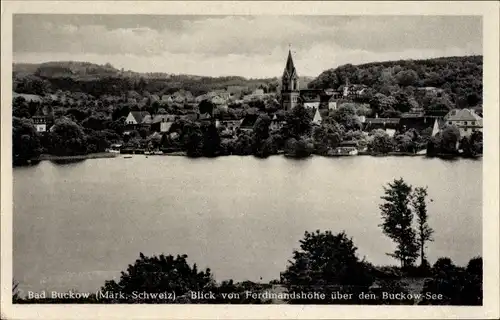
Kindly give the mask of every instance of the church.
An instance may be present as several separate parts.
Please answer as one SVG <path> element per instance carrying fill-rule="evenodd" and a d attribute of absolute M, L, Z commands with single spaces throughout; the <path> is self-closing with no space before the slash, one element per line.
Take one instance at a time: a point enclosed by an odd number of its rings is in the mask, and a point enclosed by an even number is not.
<path fill-rule="evenodd" d="M 291 50 L 289 50 L 285 68 L 282 76 L 281 97 L 281 107 L 286 111 L 291 110 L 298 105 L 301 104 L 308 109 L 318 110 L 322 107 L 326 109 L 336 109 L 337 92 L 328 93 L 324 90 L 306 89 L 300 89 L 299 77 L 295 68 Z"/>
<path fill-rule="evenodd" d="M 281 97 L 281 103 L 284 110 L 291 110 L 299 103 L 300 91 L 299 82 L 299 78 L 292 58 L 291 49 L 289 52 L 285 68 L 283 74 L 282 78 Z"/>

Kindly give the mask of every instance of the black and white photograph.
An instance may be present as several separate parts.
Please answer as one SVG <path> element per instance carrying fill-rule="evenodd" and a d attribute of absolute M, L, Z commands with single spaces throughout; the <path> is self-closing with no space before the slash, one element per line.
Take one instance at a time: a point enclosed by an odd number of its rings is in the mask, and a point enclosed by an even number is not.
<path fill-rule="evenodd" d="M 487 300 L 485 283 L 498 288 L 498 269 L 495 280 L 486 281 L 485 265 L 498 267 L 498 207 L 498 194 L 485 200 L 484 192 L 498 190 L 498 177 L 486 176 L 498 174 L 498 87 L 489 85 L 484 73 L 499 66 L 487 64 L 485 17 L 479 14 L 369 14 L 361 10 L 357 13 L 280 13 L 278 3 L 270 13 L 199 10 L 195 13 L 162 11 L 112 12 L 16 12 L 11 15 L 11 58 L 2 80 L 2 137 L 2 184 L 9 184 L 10 193 L 2 193 L 2 230 L 11 229 L 11 271 L 7 301 L 13 308 L 40 305 L 225 305 L 270 305 L 332 308 L 330 316 L 335 317 L 335 307 L 410 306 L 414 317 L 422 307 L 490 307 L 484 318 L 499 313 Z M 482 3 L 483 11 L 499 9 L 498 3 Z M 9 205 L 11 226 L 4 224 L 4 208 Z M 494 234 L 484 228 L 491 217 Z M 12 173 L 5 182 L 4 166 Z M 486 252 L 485 233 L 491 241 Z"/>

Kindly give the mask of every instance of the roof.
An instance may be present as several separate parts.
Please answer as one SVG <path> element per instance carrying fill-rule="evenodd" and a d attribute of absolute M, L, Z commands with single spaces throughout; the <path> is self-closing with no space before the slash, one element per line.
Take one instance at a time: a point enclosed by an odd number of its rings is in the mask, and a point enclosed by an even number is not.
<path fill-rule="evenodd" d="M 152 123 L 156 123 L 164 121 L 169 122 L 170 122 L 174 121 L 176 117 L 175 115 L 163 114 L 161 115 L 157 115 L 153 118 Z"/>
<path fill-rule="evenodd" d="M 25 99 L 27 101 L 40 102 L 42 101 L 42 97 L 38 95 L 32 94 L 23 94 L 25 93 L 18 94 L 20 93 L 13 92 L 13 93 L 12 97 L 14 98 L 21 97 Z"/>
<path fill-rule="evenodd" d="M 142 120 L 142 123 L 145 124 L 151 124 L 153 120 L 152 116 L 149 114 L 147 114 L 147 116 L 146 114 Z"/>
<path fill-rule="evenodd" d="M 366 118 L 365 123 L 372 124 L 399 124 L 400 120 L 399 118 Z"/>
<path fill-rule="evenodd" d="M 448 121 L 479 121 L 483 119 L 472 110 L 468 109 L 452 109 L 444 118 Z"/>
<path fill-rule="evenodd" d="M 43 111 L 43 108 L 39 107 L 36 110 L 36 111 L 33 117 L 45 117 L 45 115 Z"/>
<path fill-rule="evenodd" d="M 374 129 L 379 129 L 396 128 L 398 127 L 400 123 L 400 119 L 398 118 L 366 118 L 364 125 L 363 131 L 370 131 Z"/>
<path fill-rule="evenodd" d="M 404 129 L 409 130 L 407 129 L 412 129 L 422 130 L 427 128 L 432 127 L 436 119 L 437 118 L 429 117 L 405 117 L 400 119 L 400 124 Z"/>
<path fill-rule="evenodd" d="M 280 122 L 285 121 L 285 115 L 281 113 L 276 113 L 271 117 L 272 121 L 276 121 Z"/>
<path fill-rule="evenodd" d="M 149 115 L 150 116 L 149 112 L 145 111 L 132 111 L 130 112 L 138 124 L 139 123 L 143 123 L 143 119 L 147 116 Z"/>
<path fill-rule="evenodd" d="M 254 125 L 257 120 L 259 115 L 257 114 L 249 114 L 245 116 L 241 123 L 240 128 L 253 128 Z"/>
<path fill-rule="evenodd" d="M 314 114 L 312 118 L 312 121 L 316 123 L 319 123 L 319 121 L 322 121 L 322 115 L 320 113 L 318 108 L 314 108 Z"/>
<path fill-rule="evenodd" d="M 187 120 L 192 121 L 193 121 L 197 120 L 198 116 L 198 114 L 196 113 L 187 113 L 189 114 L 181 115 L 180 114 L 179 119 Z"/>
<path fill-rule="evenodd" d="M 295 68 L 291 52 L 291 50 L 289 50 L 289 52 L 285 68 L 283 75 L 283 78 L 290 78 L 293 76 L 298 76 Z"/>

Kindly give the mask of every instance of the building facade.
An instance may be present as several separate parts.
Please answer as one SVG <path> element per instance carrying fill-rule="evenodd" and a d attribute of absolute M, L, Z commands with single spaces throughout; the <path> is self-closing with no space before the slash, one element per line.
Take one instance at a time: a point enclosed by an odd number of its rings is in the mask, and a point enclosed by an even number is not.
<path fill-rule="evenodd" d="M 469 136 L 475 131 L 483 131 L 482 118 L 478 115 L 471 109 L 454 109 L 449 112 L 444 118 L 445 124 L 455 126 L 459 129 L 461 137 Z"/>

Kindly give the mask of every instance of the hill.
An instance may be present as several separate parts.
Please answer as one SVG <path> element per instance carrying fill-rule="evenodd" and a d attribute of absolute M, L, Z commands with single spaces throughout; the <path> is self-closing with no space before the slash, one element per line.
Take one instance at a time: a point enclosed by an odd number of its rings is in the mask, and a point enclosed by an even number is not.
<path fill-rule="evenodd" d="M 279 78 L 250 79 L 237 76 L 211 77 L 192 75 L 177 75 L 157 72 L 141 73 L 130 71 L 118 70 L 109 64 L 101 65 L 86 62 L 64 61 L 36 64 L 13 63 L 14 91 L 21 93 L 33 93 L 42 94 L 45 89 L 49 92 L 62 91 L 84 92 L 97 97 L 105 94 L 120 95 L 129 91 L 147 92 L 161 94 L 170 94 L 179 90 L 186 90 L 198 95 L 215 90 L 224 90 L 230 87 L 241 87 L 244 92 L 250 92 L 258 88 L 263 88 L 267 90 L 275 90 L 280 84 Z M 301 77 L 301 85 L 305 88 L 312 79 L 311 77 Z M 33 86 L 32 82 L 39 82 L 42 84 Z"/>
<path fill-rule="evenodd" d="M 403 92 L 411 96 L 417 96 L 418 88 L 433 87 L 445 93 L 453 104 L 459 107 L 472 106 L 482 103 L 482 80 L 483 56 L 464 56 L 462 57 L 448 57 L 420 60 L 407 60 L 376 62 L 358 65 L 348 64 L 324 71 L 316 78 L 309 83 L 309 88 L 320 89 L 325 89 L 329 88 L 338 89 L 348 80 L 350 84 L 366 85 L 376 93 L 381 93 L 387 96 L 397 97 L 398 93 Z"/>

